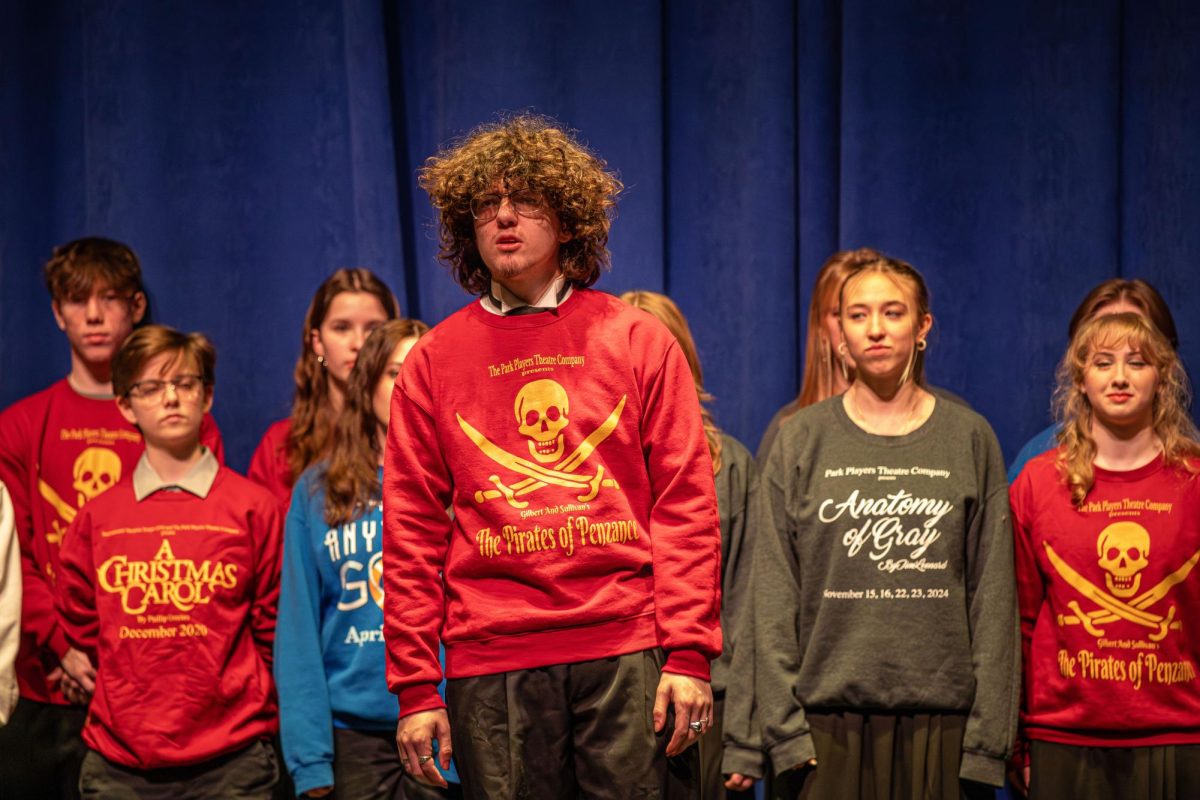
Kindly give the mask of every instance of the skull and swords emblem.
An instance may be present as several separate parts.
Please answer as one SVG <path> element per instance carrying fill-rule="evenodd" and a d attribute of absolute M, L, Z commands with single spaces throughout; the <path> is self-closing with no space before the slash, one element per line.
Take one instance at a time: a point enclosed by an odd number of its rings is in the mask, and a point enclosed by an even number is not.
<path fill-rule="evenodd" d="M 74 462 L 72 487 L 77 492 L 77 507 L 73 507 L 66 501 L 43 479 L 39 478 L 38 483 L 39 494 L 54 508 L 62 519 L 68 524 L 75 518 L 78 508 L 106 491 L 120 480 L 122 472 L 120 457 L 111 449 L 93 446 L 85 449 Z M 54 519 L 51 531 L 46 534 L 47 541 L 60 545 L 67 529 Z"/>
<path fill-rule="evenodd" d="M 481 504 L 501 497 L 514 508 L 523 509 L 529 505 L 522 497 L 552 484 L 578 491 L 577 499 L 582 502 L 594 499 L 602 488 L 618 488 L 617 481 L 605 476 L 604 467 L 598 464 L 594 473 L 580 475 L 577 471 L 614 430 L 619 422 L 628 396 L 623 396 L 610 414 L 575 450 L 565 457 L 565 430 L 569 425 L 570 402 L 566 391 L 558 382 L 548 379 L 539 379 L 523 385 L 513 403 L 518 432 L 525 437 L 532 461 L 508 451 L 492 442 L 460 415 L 455 415 L 465 435 L 489 458 L 509 471 L 522 475 L 524 479 L 509 485 L 495 473 L 487 478 L 496 488 L 475 491 L 474 500 Z"/>
<path fill-rule="evenodd" d="M 1105 572 L 1106 591 L 1087 579 L 1060 557 L 1049 543 L 1043 542 L 1049 561 L 1061 577 L 1087 599 L 1100 607 L 1085 613 L 1076 599 L 1067 603 L 1073 614 L 1057 614 L 1058 625 L 1082 625 L 1088 633 L 1098 638 L 1105 635 L 1105 630 L 1100 626 L 1123 620 L 1151 629 L 1148 639 L 1158 642 L 1165 638 L 1171 630 L 1179 630 L 1182 624 L 1175 618 L 1176 606 L 1172 605 L 1165 616 L 1148 610 L 1165 598 L 1173 588 L 1187 578 L 1200 559 L 1200 550 L 1148 591 L 1139 594 L 1143 572 L 1150 562 L 1150 535 L 1142 526 L 1130 521 L 1120 521 L 1106 527 L 1097 538 L 1097 563 Z"/>

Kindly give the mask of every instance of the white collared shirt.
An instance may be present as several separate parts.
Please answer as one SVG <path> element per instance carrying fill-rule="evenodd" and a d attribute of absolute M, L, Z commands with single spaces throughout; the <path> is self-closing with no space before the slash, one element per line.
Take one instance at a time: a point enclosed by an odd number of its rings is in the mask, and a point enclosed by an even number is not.
<path fill-rule="evenodd" d="M 560 271 L 546 288 L 540 297 L 534 303 L 527 303 L 507 290 L 499 283 L 493 279 L 491 283 L 490 297 L 486 295 L 480 299 L 481 306 L 489 312 L 501 316 L 506 315 L 519 308 L 527 306 L 533 306 L 545 308 L 556 308 L 570 296 L 573 290 L 573 286 L 567 285 L 564 292 L 565 277 Z M 493 298 L 500 303 L 499 309 L 492 301 Z M 561 299 L 558 295 L 562 292 Z"/>
<path fill-rule="evenodd" d="M 221 466 L 208 448 L 202 446 L 203 454 L 195 466 L 181 479 L 171 482 L 160 477 L 149 462 L 147 456 L 144 452 L 136 465 L 132 478 L 135 499 L 139 502 L 159 490 L 183 490 L 203 499 L 207 497 Z"/>

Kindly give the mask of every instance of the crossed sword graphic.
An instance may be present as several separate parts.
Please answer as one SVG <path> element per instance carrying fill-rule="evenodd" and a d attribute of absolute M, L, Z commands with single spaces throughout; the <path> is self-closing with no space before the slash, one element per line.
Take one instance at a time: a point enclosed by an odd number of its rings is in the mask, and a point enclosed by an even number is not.
<path fill-rule="evenodd" d="M 576 498 L 582 503 L 595 498 L 601 487 L 617 488 L 617 481 L 604 477 L 604 466 L 599 466 L 593 476 L 580 476 L 573 474 L 594 452 L 597 447 L 616 429 L 628 395 L 624 395 L 607 419 L 571 453 L 552 468 L 545 467 L 517 456 L 496 445 L 461 416 L 456 414 L 460 427 L 470 440 L 495 462 L 510 470 L 526 476 L 524 480 L 508 486 L 495 473 L 487 478 L 497 489 L 476 490 L 475 501 L 479 504 L 502 496 L 513 508 L 524 509 L 530 503 L 517 499 L 551 484 L 584 492 Z"/>
<path fill-rule="evenodd" d="M 38 483 L 39 493 L 59 514 L 69 525 L 78 513 L 78 510 L 63 500 L 57 492 L 43 479 L 39 478 Z M 65 535 L 65 529 L 53 520 L 54 531 L 46 534 L 47 540 L 54 544 L 59 544 Z"/>
<path fill-rule="evenodd" d="M 1077 601 L 1072 600 L 1067 604 L 1076 616 L 1058 615 L 1058 624 L 1082 624 L 1089 634 L 1099 637 L 1104 635 L 1104 630 L 1096 626 L 1123 619 L 1156 631 L 1147 637 L 1153 641 L 1161 641 L 1172 628 L 1179 629 L 1181 624 L 1175 620 L 1176 607 L 1172 606 L 1165 617 L 1145 610 L 1165 597 L 1172 588 L 1187 578 L 1200 559 L 1200 550 L 1154 587 L 1128 603 L 1112 596 L 1089 581 L 1063 560 L 1053 549 L 1049 543 L 1043 542 L 1049 560 L 1062 577 L 1081 594 L 1101 606 L 1098 610 L 1088 613 L 1083 612 Z"/>

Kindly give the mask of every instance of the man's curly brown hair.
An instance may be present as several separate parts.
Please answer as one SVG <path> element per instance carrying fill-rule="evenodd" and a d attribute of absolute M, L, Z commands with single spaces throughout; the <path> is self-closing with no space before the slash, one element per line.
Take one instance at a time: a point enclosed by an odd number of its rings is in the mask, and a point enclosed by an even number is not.
<path fill-rule="evenodd" d="M 560 266 L 565 277 L 578 287 L 592 286 L 609 263 L 608 232 L 622 183 L 603 161 L 550 118 L 531 114 L 520 114 L 482 125 L 430 158 L 419 172 L 418 183 L 427 192 L 440 217 L 440 260 L 450 268 L 455 280 L 471 294 L 482 294 L 490 290 L 491 276 L 478 251 L 470 205 L 472 197 L 492 191 L 498 181 L 508 188 L 530 187 L 542 191 L 549 207 L 558 214 L 562 230 L 572 237 L 559 248 Z"/>

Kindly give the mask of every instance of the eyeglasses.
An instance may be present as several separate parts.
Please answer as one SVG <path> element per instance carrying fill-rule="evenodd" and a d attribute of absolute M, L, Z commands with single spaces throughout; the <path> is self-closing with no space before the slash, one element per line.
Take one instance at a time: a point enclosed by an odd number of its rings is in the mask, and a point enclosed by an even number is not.
<path fill-rule="evenodd" d="M 501 194 L 491 193 L 477 195 L 471 199 L 471 214 L 478 222 L 488 222 L 495 218 L 498 213 L 504 198 L 508 198 L 513 209 L 522 216 L 531 217 L 541 214 L 544 210 L 545 204 L 544 197 L 541 191 L 534 189 L 524 188 Z"/>
<path fill-rule="evenodd" d="M 199 395 L 204 384 L 202 376 L 196 375 L 179 375 L 167 380 L 155 379 L 139 381 L 131 386 L 127 394 L 137 399 L 152 402 L 160 401 L 169 386 L 179 400 L 194 401 Z"/>

